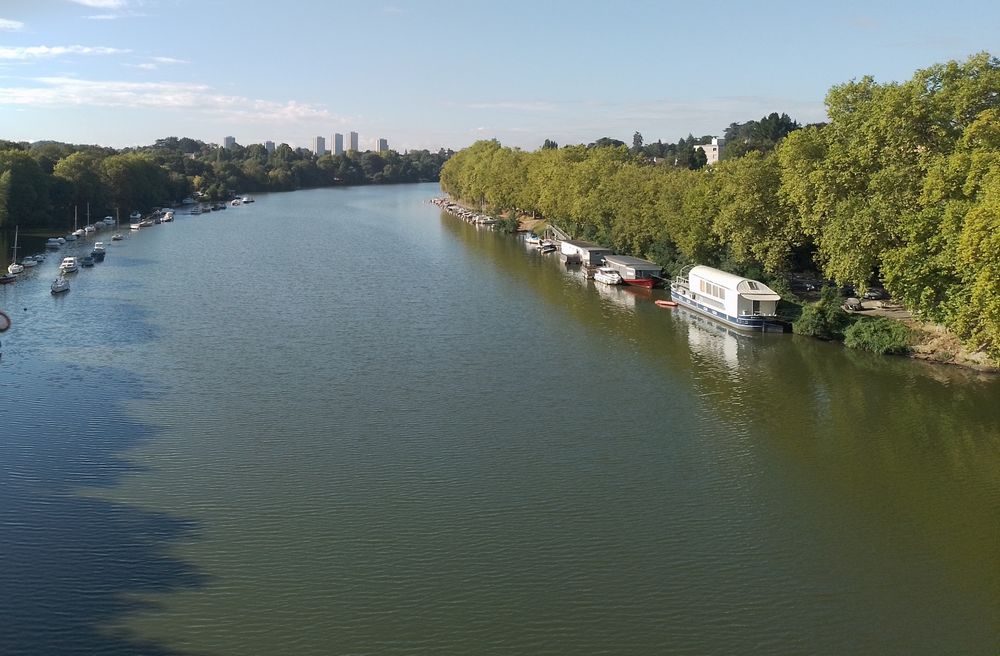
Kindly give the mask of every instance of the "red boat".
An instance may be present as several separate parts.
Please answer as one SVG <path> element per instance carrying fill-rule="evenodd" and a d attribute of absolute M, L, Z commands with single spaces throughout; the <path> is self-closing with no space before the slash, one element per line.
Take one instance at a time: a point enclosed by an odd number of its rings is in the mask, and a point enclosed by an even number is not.
<path fill-rule="evenodd" d="M 623 282 L 626 284 L 651 289 L 653 288 L 657 281 L 657 279 L 653 278 L 637 278 L 631 279 L 627 278 L 623 278 Z"/>

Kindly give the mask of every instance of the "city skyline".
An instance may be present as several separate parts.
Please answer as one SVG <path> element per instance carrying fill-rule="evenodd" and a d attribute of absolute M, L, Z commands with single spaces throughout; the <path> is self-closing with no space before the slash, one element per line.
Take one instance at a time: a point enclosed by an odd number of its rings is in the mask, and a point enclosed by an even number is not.
<path fill-rule="evenodd" d="M 476 0 L 462 5 L 346 2 L 335 5 L 306 0 L 293 13 L 263 0 L 200 4 L 192 0 L 8 0 L 0 10 L 0 139 L 53 140 L 124 147 L 149 144 L 168 135 L 213 142 L 221 134 L 240 134 L 246 143 L 262 143 L 278 134 L 292 147 L 308 147 L 317 134 L 347 133 L 347 127 L 366 135 L 391 133 L 397 150 L 461 148 L 479 139 L 497 138 L 504 144 L 533 149 L 549 138 L 561 144 L 587 143 L 606 136 L 629 142 L 636 130 L 648 141 L 674 141 L 685 136 L 721 135 L 730 123 L 755 120 L 772 112 L 784 112 L 803 124 L 827 119 L 823 100 L 830 87 L 871 74 L 879 82 L 908 80 L 916 70 L 983 51 L 1000 51 L 1000 8 L 983 0 L 959 0 L 945 12 L 928 0 L 916 0 L 904 10 L 853 0 L 826 7 L 780 3 L 761 8 L 730 2 L 700 5 L 576 2 L 557 0 L 543 5 L 513 0 L 502 9 Z M 300 38 L 302 20 L 315 24 L 379 24 L 382 38 L 374 45 L 362 31 L 342 30 L 336 35 L 339 50 L 366 54 L 350 66 L 328 67 L 331 56 L 323 43 Z M 283 45 L 280 50 L 260 47 L 260 39 L 203 39 L 190 25 L 226 25 L 239 15 L 239 34 L 254 34 Z M 412 54 L 414 34 L 452 54 L 446 70 Z M 505 43 L 512 34 L 531 48 L 482 48 L 484 42 Z M 367 138 L 356 149 L 377 149 L 377 137 Z"/>
<path fill-rule="evenodd" d="M 228 150 L 237 145 L 243 147 L 255 144 L 264 146 L 268 153 L 273 153 L 277 145 L 288 145 L 293 148 L 300 148 L 311 151 L 318 156 L 326 154 L 339 155 L 347 151 L 343 147 L 343 134 L 335 133 L 329 141 L 324 136 L 317 135 L 312 138 L 309 146 L 300 146 L 292 144 L 287 141 L 275 141 L 271 139 L 263 141 L 252 141 L 244 142 L 232 135 L 225 135 L 220 142 L 209 140 L 200 140 L 207 144 L 218 146 Z M 371 147 L 359 147 L 352 149 L 361 152 L 371 151 L 376 152 L 386 152 L 390 150 L 387 139 L 383 137 L 375 137 L 370 139 Z M 359 144 L 368 141 L 358 139 L 353 142 Z M 358 137 L 357 133 L 351 133 L 351 135 Z"/>

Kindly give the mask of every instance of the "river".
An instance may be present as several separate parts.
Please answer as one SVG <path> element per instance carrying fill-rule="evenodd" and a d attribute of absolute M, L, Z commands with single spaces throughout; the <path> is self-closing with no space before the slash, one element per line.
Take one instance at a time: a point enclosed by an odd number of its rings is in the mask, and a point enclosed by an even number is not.
<path fill-rule="evenodd" d="M 429 204 L 436 184 L 316 190 L 258 196 L 256 203 L 148 228 L 110 245 L 106 262 L 75 274 L 68 295 L 49 295 L 59 255 L 0 290 L 0 305 L 15 323 L 0 341 L 0 654 L 81 654 L 996 654 L 1000 636 L 1000 380 L 905 359 L 871 356 L 791 335 L 734 336 L 688 313 L 657 308 L 648 293 L 601 287 L 509 237 L 467 225 Z M 63 250 L 88 251 L 91 240 Z"/>

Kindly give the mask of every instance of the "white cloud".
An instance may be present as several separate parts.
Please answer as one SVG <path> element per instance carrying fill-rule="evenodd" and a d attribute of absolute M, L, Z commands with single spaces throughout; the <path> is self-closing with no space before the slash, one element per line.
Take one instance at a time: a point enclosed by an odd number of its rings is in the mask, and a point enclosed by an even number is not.
<path fill-rule="evenodd" d="M 51 58 L 67 55 L 102 55 L 123 54 L 131 51 L 127 50 L 107 47 L 94 47 L 74 45 L 72 46 L 54 46 L 0 47 L 0 60 L 25 60 Z"/>
<path fill-rule="evenodd" d="M 88 7 L 102 9 L 120 9 L 125 8 L 128 4 L 128 0 L 68 0 L 74 3 Z"/>
<path fill-rule="evenodd" d="M 155 70 L 159 69 L 160 65 L 168 65 L 189 64 L 189 61 L 168 57 L 156 56 L 158 57 L 149 57 L 150 61 L 136 64 L 124 64 L 127 66 L 144 70 Z"/>
<path fill-rule="evenodd" d="M 98 14 L 96 15 L 89 15 L 84 18 L 91 20 L 114 20 L 120 17 L 118 14 Z"/>
<path fill-rule="evenodd" d="M 293 101 L 281 102 L 222 94 L 207 85 L 169 82 L 133 82 L 88 80 L 66 77 L 39 77 L 32 80 L 37 86 L 0 87 L 0 106 L 5 105 L 50 108 L 90 106 L 135 109 L 172 109 L 201 112 L 230 120 L 241 120 L 245 122 L 291 122 L 303 120 L 341 121 L 323 107 Z"/>
<path fill-rule="evenodd" d="M 24 23 L 19 21 L 8 19 L 0 18 L 0 31 L 9 31 L 7 32 L 19 31 L 24 28 Z"/>

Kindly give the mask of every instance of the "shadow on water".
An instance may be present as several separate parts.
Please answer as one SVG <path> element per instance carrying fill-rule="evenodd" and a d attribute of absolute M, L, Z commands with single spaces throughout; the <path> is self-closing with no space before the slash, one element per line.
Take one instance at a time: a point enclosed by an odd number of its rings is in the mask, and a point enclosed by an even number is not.
<path fill-rule="evenodd" d="M 122 348 L 153 338 L 153 331 L 137 308 L 114 303 L 98 304 L 92 310 L 116 318 L 105 322 L 100 330 L 80 314 L 84 328 L 70 338 L 43 328 L 53 321 L 31 322 L 31 315 L 3 337 L 7 351 L 0 362 L 0 614 L 0 652 L 6 656 L 22 654 L 177 654 L 175 650 L 145 641 L 115 628 L 135 613 L 153 610 L 151 605 L 141 600 L 144 595 L 202 587 L 207 578 L 191 565 L 169 554 L 175 544 L 197 538 L 199 528 L 195 522 L 106 499 L 103 492 L 142 470 L 123 456 L 126 451 L 155 436 L 158 430 L 126 415 L 121 401 L 148 396 L 139 378 L 118 367 L 81 363 L 87 350 L 108 345 L 108 333 L 125 336 L 114 343 Z M 68 354 L 64 361 L 53 359 L 44 340 L 69 340 L 80 349 L 78 358 Z"/>

